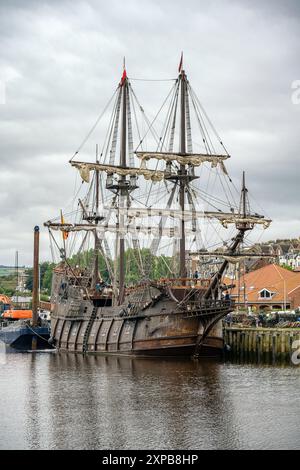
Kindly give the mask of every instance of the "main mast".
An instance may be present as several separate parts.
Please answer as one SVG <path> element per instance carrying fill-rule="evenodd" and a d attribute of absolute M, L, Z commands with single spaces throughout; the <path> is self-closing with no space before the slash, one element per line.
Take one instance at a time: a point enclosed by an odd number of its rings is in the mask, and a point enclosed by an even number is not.
<path fill-rule="evenodd" d="M 180 207 L 182 214 L 180 236 L 181 234 L 180 243 L 180 278 L 186 278 L 186 267 L 185 254 L 186 250 L 185 245 L 185 222 L 184 218 L 185 202 L 185 183 L 186 168 L 185 164 L 180 164 L 180 182 L 179 199 Z M 179 78 L 181 82 L 181 104 L 180 108 L 181 112 L 180 116 L 181 120 L 180 127 L 180 153 L 185 155 L 186 151 L 186 111 L 185 107 L 186 95 L 186 75 L 183 69 L 181 72 Z"/>
<path fill-rule="evenodd" d="M 127 147 L 126 142 L 127 144 L 126 134 L 127 136 L 127 114 L 126 97 L 128 90 L 128 81 L 125 66 L 122 77 L 120 86 L 122 87 L 122 106 L 121 129 L 120 163 L 120 165 L 123 169 L 127 167 L 126 151 Z M 121 234 L 119 242 L 119 296 L 118 301 L 119 305 L 123 303 L 125 295 L 125 244 L 124 235 Z M 126 176 L 121 176 L 119 188 L 119 207 L 124 207 L 124 202 L 125 198 L 128 193 L 126 187 Z M 124 225 L 124 216 L 122 215 L 119 223 L 121 227 Z"/>

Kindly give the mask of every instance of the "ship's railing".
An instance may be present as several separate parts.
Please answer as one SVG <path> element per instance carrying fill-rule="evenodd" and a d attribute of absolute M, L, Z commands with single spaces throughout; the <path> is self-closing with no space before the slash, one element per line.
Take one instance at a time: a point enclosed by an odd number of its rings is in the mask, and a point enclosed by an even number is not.
<path fill-rule="evenodd" d="M 68 283 L 71 285 L 82 287 L 90 287 L 92 282 L 92 277 L 90 276 L 79 273 L 74 273 L 77 275 L 71 274 L 69 274 L 66 276 L 68 280 Z"/>
<path fill-rule="evenodd" d="M 161 286 L 166 286 L 176 288 L 190 288 L 208 288 L 212 279 L 204 278 L 184 277 L 186 278 L 162 278 L 157 281 L 157 284 Z"/>
<path fill-rule="evenodd" d="M 185 302 L 187 303 L 182 302 L 180 305 L 181 309 L 185 311 L 188 315 L 192 315 L 207 314 L 212 313 L 216 311 L 223 311 L 221 310 L 228 311 L 234 309 L 235 302 L 231 299 L 200 299 L 199 301 L 193 302 Z"/>
<path fill-rule="evenodd" d="M 141 281 L 133 285 L 130 285 L 126 287 L 126 293 L 130 294 L 130 293 L 146 287 L 150 287 L 148 286 L 156 283 L 155 282 L 146 280 L 148 281 Z"/>
<path fill-rule="evenodd" d="M 216 315 L 216 313 L 222 313 L 226 314 L 234 308 L 235 303 L 230 299 L 203 299 L 202 301 L 194 302 L 190 302 L 185 304 L 181 302 L 177 306 L 173 312 L 168 312 L 168 314 L 177 313 L 184 313 L 187 317 Z M 143 311 L 147 305 L 138 302 L 123 308 L 118 314 L 123 317 L 133 318 L 143 316 Z M 153 315 L 160 315 L 164 312 L 160 311 Z"/>
<path fill-rule="evenodd" d="M 144 309 L 147 304 L 151 303 L 152 302 L 145 303 L 139 302 L 141 301 L 138 301 L 134 302 L 129 302 L 128 305 L 123 307 L 119 312 L 120 316 L 129 317 L 135 316 L 137 315 Z"/>

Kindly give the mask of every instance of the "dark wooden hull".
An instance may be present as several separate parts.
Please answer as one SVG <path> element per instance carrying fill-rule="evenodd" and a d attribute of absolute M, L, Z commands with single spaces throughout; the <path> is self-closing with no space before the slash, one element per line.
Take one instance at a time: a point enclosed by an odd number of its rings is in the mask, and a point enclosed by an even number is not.
<path fill-rule="evenodd" d="M 182 314 L 176 313 L 165 313 L 153 315 L 149 312 L 144 318 L 126 318 L 105 316 L 96 318 L 91 322 L 89 318 L 85 319 L 69 319 L 65 316 L 52 315 L 51 329 L 55 347 L 61 351 L 79 353 L 84 353 L 111 355 L 127 355 L 156 357 L 165 356 L 193 356 L 197 339 L 201 333 L 202 326 L 199 318 L 189 318 Z M 211 356 L 219 356 L 223 350 L 222 329 L 218 323 L 212 330 L 202 346 L 200 355 Z"/>

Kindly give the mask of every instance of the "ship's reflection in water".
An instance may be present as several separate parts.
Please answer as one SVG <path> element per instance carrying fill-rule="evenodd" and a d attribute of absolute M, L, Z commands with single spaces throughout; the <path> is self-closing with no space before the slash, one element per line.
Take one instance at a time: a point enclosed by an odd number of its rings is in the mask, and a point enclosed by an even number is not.
<path fill-rule="evenodd" d="M 12 354 L 7 356 L 6 364 L 0 366 L 0 385 L 1 389 L 0 412 L 1 421 L 0 448 L 107 449 L 194 449 L 287 448 L 300 448 L 300 368 L 227 364 L 215 361 L 208 361 L 140 359 L 113 357 L 86 357 L 75 355 L 37 353 L 33 354 Z"/>

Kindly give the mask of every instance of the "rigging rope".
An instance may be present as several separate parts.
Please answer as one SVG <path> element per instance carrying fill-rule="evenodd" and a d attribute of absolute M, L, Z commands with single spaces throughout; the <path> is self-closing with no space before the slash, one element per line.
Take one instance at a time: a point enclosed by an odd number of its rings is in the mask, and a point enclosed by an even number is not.
<path fill-rule="evenodd" d="M 172 92 L 174 87 L 173 86 L 165 99 L 163 103 L 156 114 L 154 118 L 150 124 L 150 125 L 147 131 L 135 151 L 139 150 L 138 149 L 141 145 L 146 136 L 153 127 L 154 124 L 157 118 L 161 111 L 164 107 L 170 96 Z"/>
<path fill-rule="evenodd" d="M 134 160 L 133 141 L 132 125 L 131 114 L 130 103 L 129 92 L 129 88 L 126 88 L 126 101 L 127 115 L 128 135 L 128 143 L 129 159 L 129 163 L 131 167 L 134 167 Z"/>
<path fill-rule="evenodd" d="M 116 148 L 117 142 L 118 130 L 120 113 L 121 103 L 121 87 L 119 93 L 117 100 L 116 107 L 116 111 L 114 124 L 113 131 L 113 136 L 111 145 L 109 163 L 110 165 L 114 165 L 115 161 Z M 109 140 L 107 144 L 107 150 L 109 145 L 109 144 Z M 108 153 L 108 149 L 106 153 L 107 154 Z"/>
<path fill-rule="evenodd" d="M 193 151 L 192 141 L 191 124 L 190 111 L 189 102 L 189 98 L 188 87 L 186 86 L 185 100 L 185 104 L 186 116 L 185 115 L 186 121 L 187 143 L 187 147 L 188 153 L 192 153 Z"/>
<path fill-rule="evenodd" d="M 83 140 L 79 147 L 72 157 L 70 161 L 72 161 L 74 158 L 81 150 L 87 141 L 94 131 L 100 121 L 106 112 L 111 103 L 117 92 L 118 88 L 117 88 L 113 94 L 109 101 L 102 112 L 96 120 L 94 124 L 91 129 Z"/>
<path fill-rule="evenodd" d="M 174 109 L 173 120 L 170 132 L 169 147 L 169 151 L 170 153 L 173 152 L 174 142 L 175 131 L 176 125 L 177 110 L 179 91 L 179 80 L 176 88 L 174 89 L 176 90 L 174 102 Z"/>
<path fill-rule="evenodd" d="M 178 78 L 162 79 L 150 79 L 138 78 L 134 78 L 130 77 L 130 80 L 133 81 L 138 81 L 157 82 L 172 81 L 176 81 L 177 79 Z"/>

